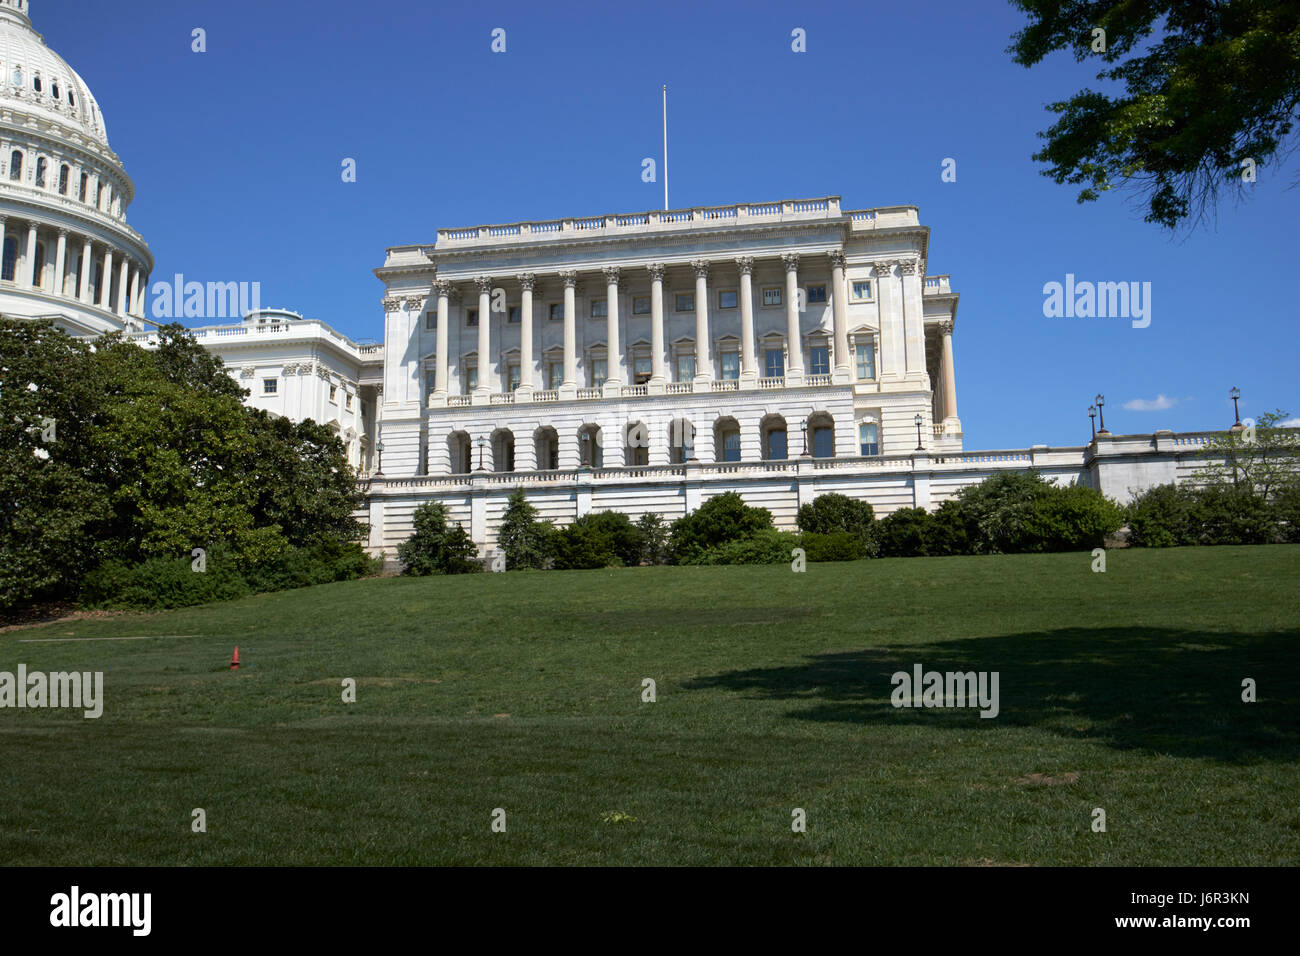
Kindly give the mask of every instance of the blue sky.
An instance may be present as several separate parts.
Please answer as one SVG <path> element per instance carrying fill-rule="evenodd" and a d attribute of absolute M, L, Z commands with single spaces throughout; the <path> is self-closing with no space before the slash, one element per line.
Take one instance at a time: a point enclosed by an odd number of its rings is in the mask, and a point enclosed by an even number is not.
<path fill-rule="evenodd" d="M 1232 423 L 1229 387 L 1241 387 L 1243 417 L 1280 407 L 1298 416 L 1295 274 L 1296 168 L 1262 169 L 1245 205 L 1221 204 L 1213 226 L 1173 237 L 1145 222 L 1131 199 L 1116 194 L 1082 207 L 1030 159 L 1051 119 L 1043 105 L 1094 82 L 1095 67 L 1061 55 L 1026 71 L 1004 52 L 1023 15 L 998 0 L 911 0 L 907 3 L 481 3 L 452 7 L 423 0 L 192 0 L 133 0 L 106 17 L 103 0 L 33 0 L 35 26 L 87 81 L 105 112 L 111 142 L 138 187 L 128 218 L 152 245 L 156 278 L 261 282 L 263 303 L 320 318 L 357 339 L 382 339 L 382 286 L 373 274 L 387 246 L 432 241 L 439 227 L 660 208 L 663 185 L 641 182 L 641 159 L 661 155 L 660 87 L 670 86 L 670 199 L 673 207 L 839 194 L 848 208 L 914 203 L 932 230 L 928 272 L 949 274 L 961 296 L 955 340 L 959 407 L 968 449 L 1080 444 L 1090 435 L 1085 409 L 1098 391 L 1107 395 L 1107 425 L 1115 432 L 1217 428 Z M 1126 319 L 1044 318 L 1043 286 L 1068 274 L 1082 280 L 1151 282 L 1151 326 L 1135 330 Z M 491 53 L 491 30 L 506 29 L 507 53 Z M 191 52 L 191 30 L 206 29 L 208 52 Z M 357 183 L 342 183 L 343 158 L 357 160 Z M 807 32 L 807 53 L 790 51 L 795 27 Z M 957 182 L 941 182 L 941 162 L 957 161 Z M 1133 401 L 1166 407 L 1125 409 Z"/>

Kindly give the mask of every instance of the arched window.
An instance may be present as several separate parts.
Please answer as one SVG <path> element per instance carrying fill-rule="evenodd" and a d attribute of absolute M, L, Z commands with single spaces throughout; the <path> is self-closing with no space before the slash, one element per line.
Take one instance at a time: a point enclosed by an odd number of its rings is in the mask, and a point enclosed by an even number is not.
<path fill-rule="evenodd" d="M 862 422 L 859 427 L 860 455 L 865 456 L 879 456 L 879 425 L 873 422 Z"/>
<path fill-rule="evenodd" d="M 88 173 L 82 172 L 80 176 L 80 182 L 78 198 L 81 203 L 86 201 L 88 186 Z"/>
<path fill-rule="evenodd" d="M 515 446 L 513 433 L 509 430 L 503 428 L 493 432 L 492 439 L 493 470 L 497 472 L 513 472 L 515 468 Z"/>
<path fill-rule="evenodd" d="M 40 74 L 36 73 L 34 76 L 33 82 L 34 90 L 38 93 L 43 92 L 42 80 Z"/>
<path fill-rule="evenodd" d="M 450 434 L 448 438 L 448 448 L 451 474 L 468 474 L 472 468 L 471 442 L 468 433 L 457 431 Z"/>
<path fill-rule="evenodd" d="M 44 272 L 46 261 L 46 252 L 44 243 L 38 242 L 36 246 L 35 259 L 33 274 L 34 286 L 38 289 L 44 289 Z"/>
<path fill-rule="evenodd" d="M 103 203 L 104 185 L 102 182 L 97 184 L 96 197 L 96 208 L 102 210 L 103 208 Z"/>
<path fill-rule="evenodd" d="M 76 104 L 75 96 L 72 90 L 70 88 L 68 92 L 68 97 L 69 105 L 75 108 Z"/>
<path fill-rule="evenodd" d="M 53 98 L 57 100 L 60 98 L 60 88 L 57 80 L 53 80 L 51 88 Z"/>
<path fill-rule="evenodd" d="M 19 181 L 22 175 L 23 159 L 23 153 L 19 150 L 15 150 L 11 153 L 10 164 L 9 177 L 11 181 Z"/>
<path fill-rule="evenodd" d="M 46 184 L 46 173 L 48 164 L 45 157 L 38 157 L 36 168 L 35 185 L 39 188 L 44 188 Z"/>
<path fill-rule="evenodd" d="M 580 428 L 578 434 L 581 467 L 603 468 L 603 453 L 601 429 L 597 424 L 587 424 Z"/>
<path fill-rule="evenodd" d="M 534 439 L 537 468 L 543 470 L 555 470 L 559 468 L 558 453 L 558 435 L 555 429 L 549 426 L 544 426 L 537 429 L 534 435 Z"/>
<path fill-rule="evenodd" d="M 695 428 L 689 420 L 682 418 L 670 421 L 668 430 L 669 452 L 669 459 L 671 464 L 681 464 L 694 459 Z"/>
<path fill-rule="evenodd" d="M 762 456 L 765 460 L 774 461 L 788 460 L 788 449 L 787 426 L 785 419 L 779 415 L 769 415 L 763 419 L 760 425 L 762 440 Z"/>
<path fill-rule="evenodd" d="M 92 285 L 93 293 L 92 301 L 97 304 L 101 299 L 104 272 L 102 260 L 94 263 L 93 271 L 94 276 Z"/>
<path fill-rule="evenodd" d="M 59 194 L 67 196 L 69 188 L 70 174 L 70 167 L 64 163 L 60 168 L 59 185 Z"/>
<path fill-rule="evenodd" d="M 628 467 L 648 466 L 649 462 L 649 429 L 640 421 L 629 424 L 625 429 L 624 442 L 624 464 Z"/>
<path fill-rule="evenodd" d="M 17 237 L 6 235 L 3 246 L 3 260 L 0 269 L 0 279 L 7 281 L 14 281 L 16 273 L 16 265 L 18 249 Z"/>
<path fill-rule="evenodd" d="M 740 428 L 737 421 L 729 416 L 718 419 L 714 426 L 716 462 L 739 462 L 741 458 Z"/>
<path fill-rule="evenodd" d="M 13 85 L 22 87 L 23 83 L 23 75 L 21 67 L 15 67 L 13 74 Z"/>
<path fill-rule="evenodd" d="M 810 416 L 807 423 L 810 451 L 813 457 L 820 458 L 834 458 L 834 427 L 833 420 L 829 414 L 824 412 L 817 412 Z"/>

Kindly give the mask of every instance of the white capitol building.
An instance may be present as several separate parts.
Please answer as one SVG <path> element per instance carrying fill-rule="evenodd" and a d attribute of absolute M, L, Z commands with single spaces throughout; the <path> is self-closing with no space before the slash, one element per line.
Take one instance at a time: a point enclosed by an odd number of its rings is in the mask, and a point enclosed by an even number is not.
<path fill-rule="evenodd" d="M 297 420 L 312 418 L 337 431 L 366 489 L 371 549 L 391 556 L 411 531 L 411 513 L 422 501 L 441 500 L 481 546 L 491 549 L 508 494 L 521 486 L 543 516 L 563 524 L 588 511 L 657 512 L 670 521 L 722 491 L 737 491 L 790 528 L 799 505 L 831 490 L 868 500 L 881 515 L 902 507 L 931 507 L 1000 470 L 1035 468 L 1063 482 L 1085 482 L 1120 500 L 1151 484 L 1187 478 L 1206 435 L 1100 435 L 1088 445 L 966 452 L 958 410 L 954 344 L 958 299 L 946 275 L 928 274 L 930 234 L 913 205 L 844 210 L 839 196 L 812 198 L 439 229 L 433 242 L 390 247 L 376 275 L 383 283 L 383 345 L 357 343 L 323 323 L 283 310 L 255 309 L 240 321 L 197 328 L 194 333 L 249 391 L 248 404 Z M 135 188 L 108 144 L 103 115 L 85 83 L 31 28 L 28 0 L 0 0 L 0 217 L 5 225 L 0 310 L 6 317 L 47 318 L 80 336 L 121 330 L 148 345 L 149 248 L 124 218 Z"/>

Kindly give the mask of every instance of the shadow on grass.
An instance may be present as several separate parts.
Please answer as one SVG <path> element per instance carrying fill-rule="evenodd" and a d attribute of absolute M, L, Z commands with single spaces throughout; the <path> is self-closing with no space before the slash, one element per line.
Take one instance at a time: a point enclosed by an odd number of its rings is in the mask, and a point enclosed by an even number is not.
<path fill-rule="evenodd" d="M 686 683 L 687 690 L 722 689 L 769 699 L 804 702 L 785 716 L 793 719 L 866 725 L 925 725 L 945 729 L 995 730 L 1006 725 L 1041 728 L 1067 737 L 1096 741 L 1120 749 L 1146 749 L 1169 755 L 1207 758 L 1227 763 L 1300 758 L 1300 631 L 1211 634 L 1160 628 L 1083 629 L 1079 628 L 935 642 L 896 649 L 882 648 L 816 656 L 796 666 L 732 671 Z M 980 718 L 976 708 L 895 708 L 890 702 L 893 672 L 911 670 L 918 662 L 927 671 L 999 671 L 1000 713 L 996 719 Z M 1243 678 L 1256 680 L 1258 703 L 1241 701 Z"/>

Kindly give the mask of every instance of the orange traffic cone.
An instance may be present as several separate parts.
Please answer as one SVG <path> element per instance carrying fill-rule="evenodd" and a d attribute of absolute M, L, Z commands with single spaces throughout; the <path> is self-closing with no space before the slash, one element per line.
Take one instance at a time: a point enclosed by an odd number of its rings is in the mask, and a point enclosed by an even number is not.
<path fill-rule="evenodd" d="M 234 654 L 231 665 L 231 670 L 235 670 L 239 669 L 239 655 L 238 646 L 236 646 L 234 650 Z"/>

